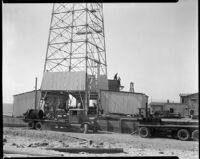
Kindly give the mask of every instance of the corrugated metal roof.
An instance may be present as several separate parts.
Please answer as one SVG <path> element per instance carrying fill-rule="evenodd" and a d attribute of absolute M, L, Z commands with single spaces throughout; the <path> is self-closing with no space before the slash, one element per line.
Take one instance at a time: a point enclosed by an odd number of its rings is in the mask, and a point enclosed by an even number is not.
<path fill-rule="evenodd" d="M 180 103 L 165 103 L 165 105 L 174 105 L 179 106 L 186 105 L 188 104 Z"/>
<path fill-rule="evenodd" d="M 192 94 L 190 93 L 191 94 L 188 93 L 182 93 L 178 95 L 181 96 L 188 96 Z"/>
<path fill-rule="evenodd" d="M 152 105 L 150 106 L 155 105 L 184 105 L 186 104 L 180 103 L 174 103 L 160 102 L 152 102 L 148 105 Z"/>
<path fill-rule="evenodd" d="M 101 91 L 105 91 L 114 92 L 122 93 L 131 94 L 138 94 L 143 95 L 148 97 L 146 94 L 137 92 L 132 92 L 122 91 L 118 91 L 106 90 L 102 89 Z"/>
<path fill-rule="evenodd" d="M 23 95 L 23 94 L 35 92 L 35 90 L 31 90 L 33 91 L 30 91 L 18 94 L 12 95 L 14 96 Z M 40 89 L 36 90 L 39 91 L 40 91 Z"/>
<path fill-rule="evenodd" d="M 166 103 L 162 102 L 150 102 L 149 106 L 150 105 L 164 105 Z"/>
<path fill-rule="evenodd" d="M 84 72 L 45 72 L 43 76 L 43 78 L 41 86 L 41 90 L 49 90 L 54 91 L 52 90 L 61 91 L 78 91 L 85 90 L 85 79 L 86 73 Z"/>
<path fill-rule="evenodd" d="M 193 95 L 198 94 L 198 92 L 196 93 L 182 93 L 178 95 L 180 96 L 189 96 Z"/>

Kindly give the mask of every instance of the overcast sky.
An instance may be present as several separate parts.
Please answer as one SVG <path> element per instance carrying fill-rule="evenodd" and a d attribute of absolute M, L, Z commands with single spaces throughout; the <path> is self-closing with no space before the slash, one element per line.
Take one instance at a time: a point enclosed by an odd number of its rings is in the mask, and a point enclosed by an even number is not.
<path fill-rule="evenodd" d="M 198 25 L 197 20 L 198 16 L 197 5 L 197 0 L 181 0 L 177 3 L 104 3 L 104 13 L 106 44 L 108 71 L 108 78 L 111 80 L 116 72 L 121 78 L 121 83 L 125 86 L 124 91 L 129 91 L 129 86 L 130 82 L 134 82 L 136 92 L 144 93 L 149 96 L 149 102 L 154 101 L 165 101 L 168 99 L 175 102 L 179 102 L 179 93 L 194 93 L 198 92 Z M 53 4 L 3 4 L 3 103 L 12 103 L 14 94 L 30 91 L 34 89 L 35 77 L 38 77 L 38 89 L 41 84 L 50 23 L 51 13 Z"/>

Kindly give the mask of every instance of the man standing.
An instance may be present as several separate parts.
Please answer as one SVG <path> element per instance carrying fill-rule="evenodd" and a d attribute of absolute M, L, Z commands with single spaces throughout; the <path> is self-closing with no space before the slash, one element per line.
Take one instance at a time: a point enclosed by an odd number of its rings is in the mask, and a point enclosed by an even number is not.
<path fill-rule="evenodd" d="M 114 77 L 114 81 L 115 80 L 119 79 L 117 77 L 118 73 L 116 73 Z"/>

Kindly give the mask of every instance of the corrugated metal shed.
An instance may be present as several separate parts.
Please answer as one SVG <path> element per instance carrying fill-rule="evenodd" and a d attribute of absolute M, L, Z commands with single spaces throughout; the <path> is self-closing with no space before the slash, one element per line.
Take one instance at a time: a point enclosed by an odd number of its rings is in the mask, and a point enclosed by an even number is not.
<path fill-rule="evenodd" d="M 120 89 L 120 85 L 118 80 L 108 80 L 108 86 L 110 91 L 119 91 Z"/>
<path fill-rule="evenodd" d="M 13 112 L 13 104 L 7 103 L 3 103 L 3 115 L 12 116 Z"/>
<path fill-rule="evenodd" d="M 52 91 L 84 91 L 85 89 L 85 79 L 86 73 L 84 72 L 45 72 L 43 78 L 41 86 L 41 90 Z M 108 81 L 106 77 L 101 75 L 98 80 L 98 88 L 107 90 L 108 88 Z M 93 91 L 96 91 L 95 82 L 95 77 L 91 75 L 88 75 L 88 83 L 90 84 L 91 88 L 89 88 Z"/>
<path fill-rule="evenodd" d="M 102 108 L 104 111 L 104 113 L 109 113 L 126 114 L 134 114 L 139 112 L 137 108 L 145 108 L 147 103 L 148 103 L 148 96 L 144 94 L 140 93 L 121 92 L 119 92 L 107 91 L 103 90 L 102 92 L 101 90 L 101 100 Z"/>
<path fill-rule="evenodd" d="M 23 112 L 24 113 L 29 109 L 34 109 L 35 107 L 35 91 L 30 91 L 32 92 L 28 92 L 20 94 L 14 95 L 13 110 L 13 116 L 23 116 Z M 39 91 L 37 91 L 37 109 L 39 106 L 40 99 L 41 95 L 41 92 Z"/>
<path fill-rule="evenodd" d="M 105 75 L 101 75 L 100 77 L 99 75 L 98 82 L 98 88 L 104 90 L 108 90 L 108 81 L 106 76 Z"/>
<path fill-rule="evenodd" d="M 43 76 L 43 78 L 41 86 L 41 90 L 64 91 L 68 90 L 69 91 L 80 91 L 85 90 L 85 72 L 45 72 Z"/>

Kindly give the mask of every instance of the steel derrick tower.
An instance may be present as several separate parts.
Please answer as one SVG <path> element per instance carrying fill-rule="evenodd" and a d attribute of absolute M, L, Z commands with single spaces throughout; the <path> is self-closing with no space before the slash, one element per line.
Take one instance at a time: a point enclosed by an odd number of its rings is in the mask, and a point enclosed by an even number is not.
<path fill-rule="evenodd" d="M 68 72 L 85 71 L 89 75 L 97 76 L 98 75 L 104 75 L 107 77 L 106 51 L 105 46 L 104 23 L 103 14 L 103 5 L 99 3 L 54 3 L 53 7 L 50 28 L 47 49 L 44 70 L 44 72 L 63 72 L 70 71 Z"/>
<path fill-rule="evenodd" d="M 74 92 L 68 92 L 74 97 L 79 100 L 81 99 L 85 109 L 88 110 L 89 102 L 90 99 L 94 99 L 97 100 L 98 96 L 99 89 L 103 89 L 102 84 L 106 87 L 105 81 L 107 78 L 107 64 L 106 60 L 105 37 L 104 30 L 103 7 L 103 3 L 55 3 L 53 5 L 48 41 L 45 62 L 44 69 L 43 73 L 52 72 L 85 72 L 85 90 L 78 91 Z"/>

